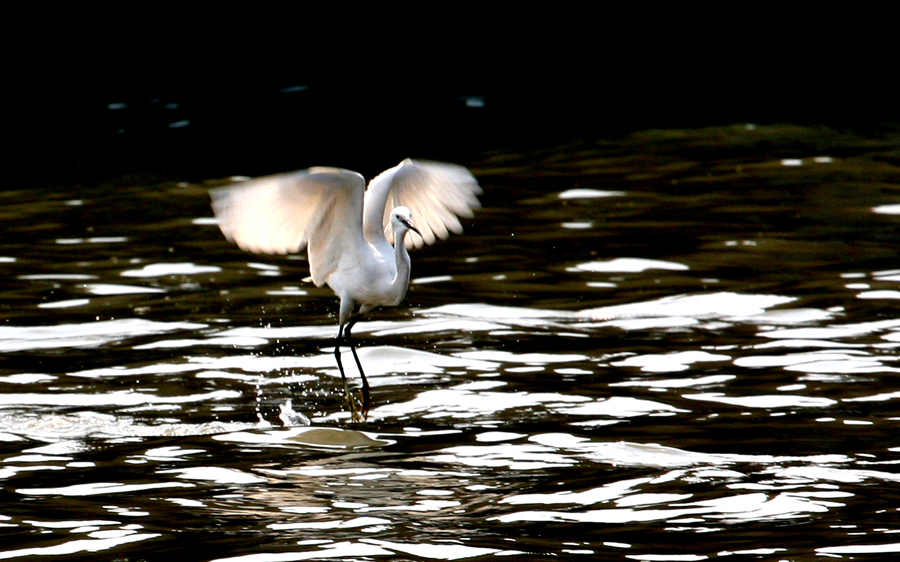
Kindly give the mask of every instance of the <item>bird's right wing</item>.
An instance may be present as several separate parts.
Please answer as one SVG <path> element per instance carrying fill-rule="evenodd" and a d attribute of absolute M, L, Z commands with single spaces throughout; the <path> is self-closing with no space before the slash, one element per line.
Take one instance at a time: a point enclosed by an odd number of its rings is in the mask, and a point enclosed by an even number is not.
<path fill-rule="evenodd" d="M 365 242 L 362 233 L 362 211 L 365 182 L 360 174 L 348 170 L 320 167 L 307 170 L 265 177 L 210 190 L 212 206 L 221 230 L 226 238 L 245 250 L 256 253 L 283 254 L 298 252 L 307 247 L 312 279 L 317 286 L 321 286 L 335 269 L 341 254 L 346 251 L 352 251 Z"/>
<path fill-rule="evenodd" d="M 397 166 L 383 172 L 370 182 L 365 197 L 365 213 L 364 228 L 366 239 L 373 243 L 385 234 L 392 241 L 389 216 L 394 207 L 402 205 L 411 209 L 413 221 L 422 235 L 407 234 L 406 241 L 411 248 L 418 248 L 449 236 L 450 231 L 458 234 L 463 232 L 459 217 L 469 218 L 473 216 L 473 210 L 481 207 L 477 197 L 482 191 L 473 175 L 465 167 L 452 164 L 406 159 Z"/>

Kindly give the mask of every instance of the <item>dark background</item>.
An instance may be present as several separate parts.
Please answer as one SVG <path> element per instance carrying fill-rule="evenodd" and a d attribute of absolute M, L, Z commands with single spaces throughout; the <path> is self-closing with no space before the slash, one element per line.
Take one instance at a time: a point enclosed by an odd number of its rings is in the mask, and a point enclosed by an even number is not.
<path fill-rule="evenodd" d="M 407 156 L 469 163 L 494 150 L 507 152 L 617 136 L 649 128 L 690 128 L 733 123 L 797 123 L 856 129 L 872 136 L 895 130 L 900 117 L 896 84 L 896 47 L 867 36 L 851 40 L 839 27 L 800 35 L 790 22 L 774 27 L 731 27 L 720 21 L 710 27 L 674 28 L 664 35 L 640 27 L 609 37 L 617 21 L 572 29 L 549 25 L 555 34 L 535 33 L 541 18 L 499 36 L 488 26 L 468 26 L 452 34 L 419 29 L 408 41 L 403 27 L 359 29 L 351 44 L 343 34 L 307 36 L 308 21 L 290 21 L 276 29 L 212 28 L 201 34 L 191 27 L 177 28 L 177 18 L 164 18 L 139 29 L 120 24 L 42 30 L 12 52 L 7 69 L 8 189 L 66 182 L 92 182 L 129 174 L 188 181 L 237 175 L 258 175 L 319 165 L 345 166 L 370 176 Z M 390 34 L 392 49 L 381 49 L 380 38 Z M 440 56 L 427 50 L 437 44 Z"/>

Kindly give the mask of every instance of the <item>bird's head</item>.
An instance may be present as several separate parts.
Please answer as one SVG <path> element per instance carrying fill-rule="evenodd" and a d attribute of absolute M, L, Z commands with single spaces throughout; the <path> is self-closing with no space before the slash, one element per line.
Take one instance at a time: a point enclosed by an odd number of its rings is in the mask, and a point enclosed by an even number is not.
<path fill-rule="evenodd" d="M 409 208 L 402 206 L 398 206 L 393 209 L 391 213 L 391 219 L 392 227 L 395 233 L 404 234 L 407 230 L 411 230 L 421 236 L 421 234 L 412 221 L 412 214 Z"/>

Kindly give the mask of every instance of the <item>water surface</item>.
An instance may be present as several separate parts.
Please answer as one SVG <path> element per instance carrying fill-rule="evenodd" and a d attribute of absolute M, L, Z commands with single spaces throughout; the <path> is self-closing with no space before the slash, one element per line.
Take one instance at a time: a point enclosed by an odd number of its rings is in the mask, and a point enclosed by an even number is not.
<path fill-rule="evenodd" d="M 305 258 L 245 255 L 222 238 L 210 214 L 207 190 L 229 178 L 187 184 L 123 178 L 114 183 L 3 191 L 0 266 L 3 271 L 0 382 L 0 559 L 158 559 L 176 554 L 202 560 L 491 560 L 496 559 L 727 560 L 885 559 L 900 553 L 899 319 L 900 141 L 819 128 L 743 125 L 690 131 L 647 131 L 618 140 L 486 153 L 467 164 L 483 184 L 484 208 L 466 226 L 466 233 L 413 254 L 413 283 L 403 306 L 374 313 L 356 328 L 375 403 L 367 423 L 351 425 L 332 352 L 337 304 L 329 291 L 305 284 Z"/>

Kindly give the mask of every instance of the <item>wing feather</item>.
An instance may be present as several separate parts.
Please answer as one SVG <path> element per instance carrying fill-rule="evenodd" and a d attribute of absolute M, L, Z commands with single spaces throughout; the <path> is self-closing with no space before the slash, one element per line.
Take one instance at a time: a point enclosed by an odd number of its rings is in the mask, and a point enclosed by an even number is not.
<path fill-rule="evenodd" d="M 410 209 L 416 226 L 421 233 L 421 237 L 411 233 L 407 235 L 406 244 L 413 248 L 418 248 L 449 236 L 451 232 L 457 234 L 462 233 L 462 225 L 458 217 L 472 218 L 474 209 L 481 208 L 477 197 L 482 191 L 473 175 L 465 167 L 450 164 L 406 159 L 398 165 L 382 173 L 371 181 L 365 195 L 364 233 L 367 240 L 372 243 L 393 239 L 390 224 L 390 213 L 393 208 L 402 205 Z"/>
<path fill-rule="evenodd" d="M 365 242 L 362 232 L 362 214 L 365 183 L 360 174 L 346 170 L 320 167 L 307 170 L 265 177 L 211 190 L 212 207 L 224 236 L 244 250 L 256 253 L 279 254 L 295 253 L 307 248 L 311 276 L 316 286 L 321 286 L 336 269 L 341 253 L 358 250 Z"/>

